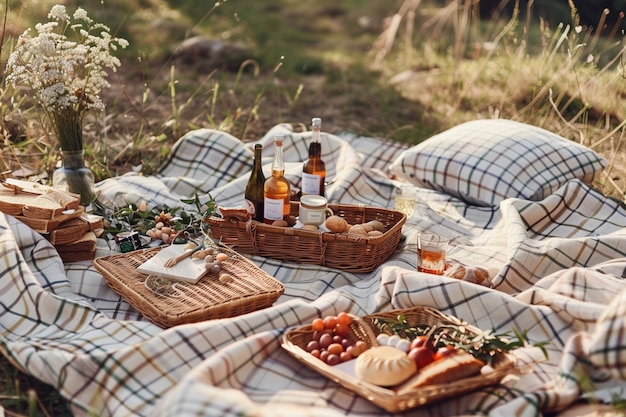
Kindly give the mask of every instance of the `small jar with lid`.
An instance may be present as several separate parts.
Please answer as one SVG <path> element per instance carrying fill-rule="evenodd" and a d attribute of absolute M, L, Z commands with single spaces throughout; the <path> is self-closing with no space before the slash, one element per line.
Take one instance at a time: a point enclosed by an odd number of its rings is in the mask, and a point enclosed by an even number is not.
<path fill-rule="evenodd" d="M 324 196 L 316 195 L 306 195 L 301 197 L 299 211 L 299 222 L 305 225 L 314 225 L 319 226 L 323 224 L 328 216 L 332 216 L 333 212 L 327 205 L 327 200 Z"/>

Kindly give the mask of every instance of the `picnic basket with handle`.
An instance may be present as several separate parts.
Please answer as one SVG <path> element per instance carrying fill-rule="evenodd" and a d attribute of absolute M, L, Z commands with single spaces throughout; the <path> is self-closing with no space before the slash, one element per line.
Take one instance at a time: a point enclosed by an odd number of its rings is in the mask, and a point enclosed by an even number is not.
<path fill-rule="evenodd" d="M 497 384 L 507 375 L 513 373 L 516 362 L 515 357 L 508 352 L 498 351 L 493 357 L 492 372 L 460 379 L 453 383 L 435 384 L 400 391 L 393 387 L 383 387 L 374 385 L 359 379 L 343 367 L 355 361 L 347 362 L 339 366 L 328 365 L 306 351 L 307 343 L 311 340 L 313 332 L 311 324 L 288 330 L 283 336 L 282 347 L 294 358 L 328 378 L 370 401 L 389 412 L 394 413 L 429 404 Z M 431 326 L 442 324 L 460 325 L 461 321 L 432 308 L 418 306 L 412 308 L 396 310 L 368 315 L 361 318 L 353 316 L 349 336 L 353 340 L 363 340 L 368 347 L 377 346 L 376 337 L 380 332 L 380 328 L 374 324 L 375 319 L 393 320 L 402 314 L 408 323 Z M 481 331 L 476 328 L 463 323 L 464 328 L 472 335 Z"/>
<path fill-rule="evenodd" d="M 406 216 L 400 212 L 384 208 L 358 205 L 329 204 L 335 215 L 342 217 L 352 225 L 365 223 L 374 220 L 382 222 L 385 228 L 383 235 L 375 237 L 365 237 L 361 235 L 312 231 L 289 227 L 274 226 L 252 220 L 246 221 L 234 221 L 215 216 L 208 218 L 211 237 L 235 249 L 240 253 L 261 256 L 295 263 L 320 265 L 356 273 L 370 272 L 389 258 L 395 250 L 401 239 L 402 227 L 406 220 Z M 300 203 L 291 201 L 291 216 L 297 216 Z"/>

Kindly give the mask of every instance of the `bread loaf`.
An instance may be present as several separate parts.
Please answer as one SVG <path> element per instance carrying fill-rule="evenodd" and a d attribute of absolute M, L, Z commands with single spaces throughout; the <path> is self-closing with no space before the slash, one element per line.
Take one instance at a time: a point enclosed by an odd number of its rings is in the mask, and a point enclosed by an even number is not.
<path fill-rule="evenodd" d="M 68 210 L 77 210 L 79 207 L 79 202 L 80 196 L 66 192 L 54 190 L 48 190 L 47 192 L 35 197 L 28 203 L 24 205 L 22 212 L 22 216 L 38 219 L 53 219 L 61 215 Z"/>
<path fill-rule="evenodd" d="M 78 209 L 69 210 L 67 214 L 62 214 L 51 219 L 42 219 L 16 215 L 15 218 L 19 220 L 39 233 L 48 233 L 60 227 L 61 224 L 73 219 L 80 217 L 84 212 L 83 206 L 79 206 Z"/>
<path fill-rule="evenodd" d="M 91 231 L 89 223 L 80 218 L 76 218 L 59 225 L 55 230 L 51 230 L 49 234 L 45 236 L 53 245 L 61 245 L 70 243 L 80 239 L 88 232 Z"/>
<path fill-rule="evenodd" d="M 402 385 L 398 390 L 413 389 L 427 385 L 448 383 L 479 374 L 481 369 L 485 363 L 465 351 L 459 350 L 458 351 L 432 363 L 420 369 L 417 374 Z"/>
<path fill-rule="evenodd" d="M 94 232 L 89 231 L 77 240 L 71 243 L 62 245 L 54 245 L 63 262 L 73 262 L 89 260 L 93 260 L 95 257 L 97 242 L 97 238 Z"/>
<path fill-rule="evenodd" d="M 16 215 L 22 215 L 22 210 L 25 204 L 32 202 L 34 196 L 30 194 L 18 193 L 6 188 L 0 188 L 0 209 L 3 213 L 15 216 Z"/>

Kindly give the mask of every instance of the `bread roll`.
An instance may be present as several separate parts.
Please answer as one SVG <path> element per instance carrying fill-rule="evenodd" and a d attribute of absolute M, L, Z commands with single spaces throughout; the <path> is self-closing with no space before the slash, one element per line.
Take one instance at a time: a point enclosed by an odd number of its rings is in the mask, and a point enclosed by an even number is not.
<path fill-rule="evenodd" d="M 490 275 L 488 271 L 484 268 L 480 267 L 475 267 L 465 266 L 458 264 L 446 270 L 445 275 L 450 276 L 454 278 L 463 280 L 477 284 L 490 287 L 491 286 Z"/>
<path fill-rule="evenodd" d="M 347 231 L 348 234 L 351 234 L 363 236 L 368 236 L 368 234 L 366 230 L 360 225 L 351 225 Z"/>
<path fill-rule="evenodd" d="M 326 219 L 325 223 L 324 223 L 326 227 L 330 232 L 335 233 L 341 233 L 348 230 L 350 227 L 349 223 L 343 218 L 337 215 L 332 215 Z"/>
<path fill-rule="evenodd" d="M 404 352 L 392 346 L 374 346 L 359 355 L 355 363 L 355 374 L 357 378 L 369 383 L 380 386 L 394 386 L 399 384 L 411 377 L 417 370 L 415 362 Z"/>

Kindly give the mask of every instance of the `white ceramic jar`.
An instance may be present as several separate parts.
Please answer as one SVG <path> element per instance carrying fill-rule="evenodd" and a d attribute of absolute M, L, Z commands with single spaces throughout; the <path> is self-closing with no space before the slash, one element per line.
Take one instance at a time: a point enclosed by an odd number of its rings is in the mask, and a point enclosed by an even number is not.
<path fill-rule="evenodd" d="M 327 200 L 325 197 L 317 195 L 306 195 L 301 197 L 299 211 L 299 222 L 305 225 L 314 225 L 318 227 L 324 223 L 327 217 L 333 215 L 333 211 L 327 206 Z"/>

